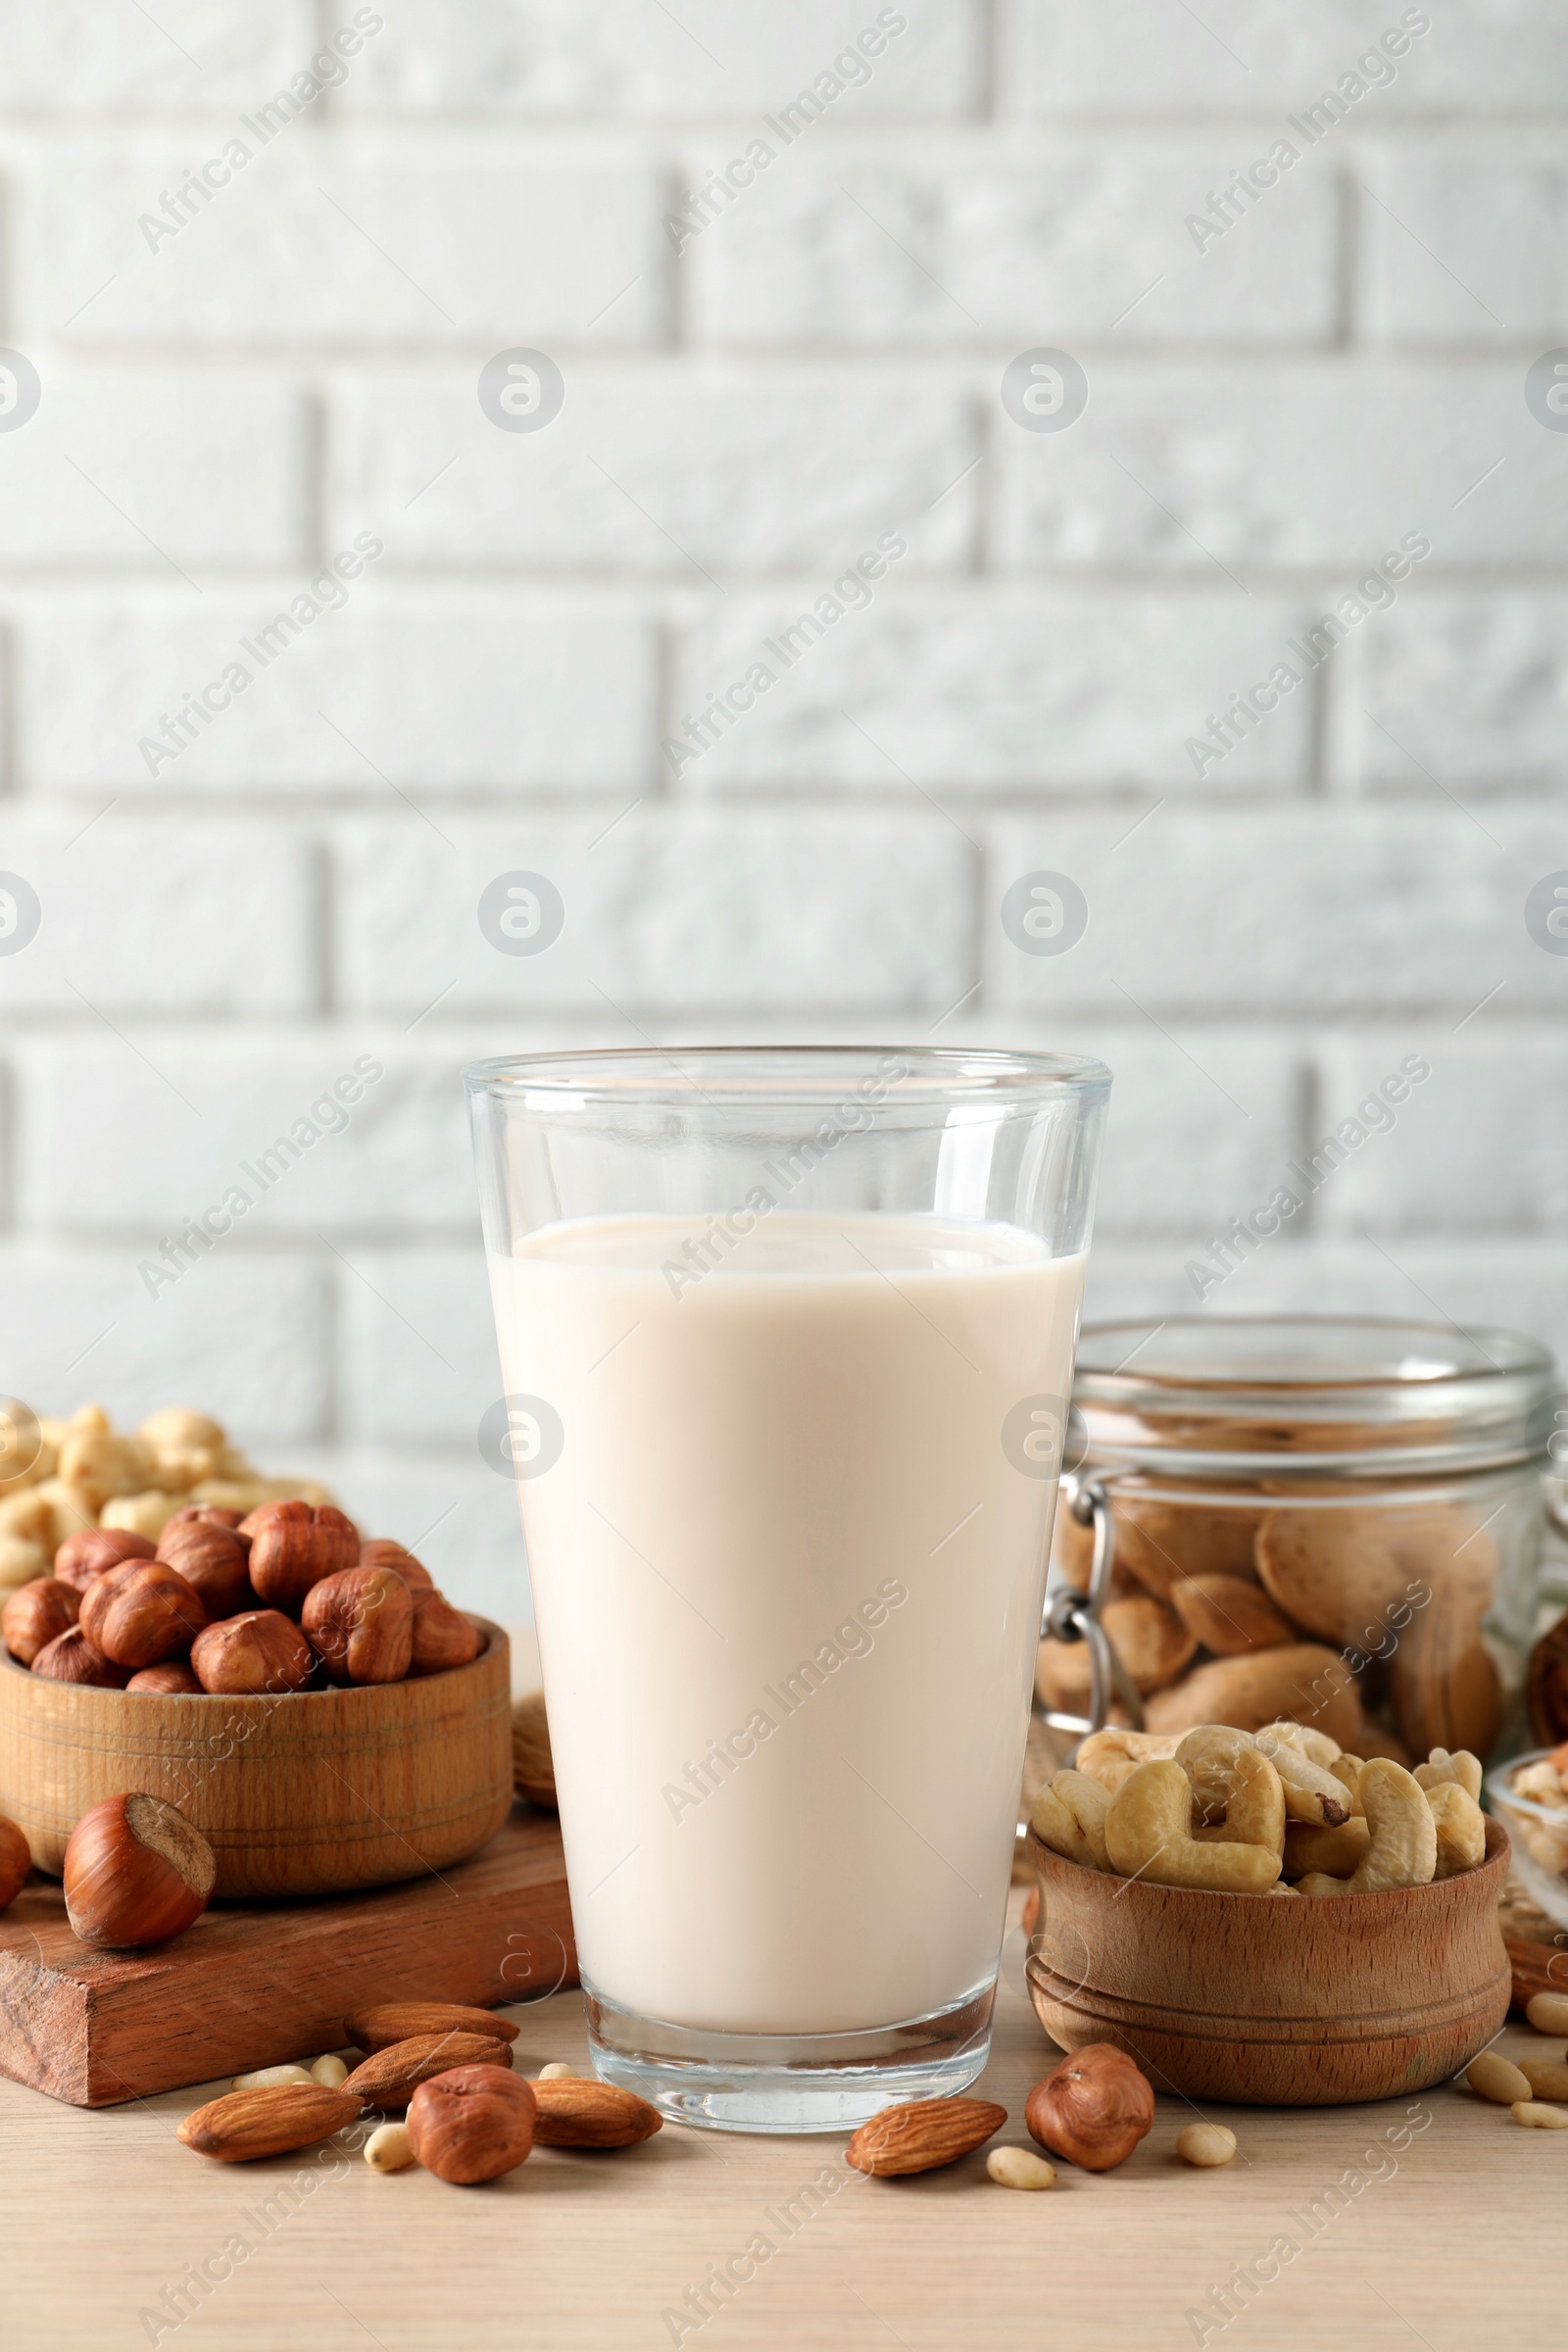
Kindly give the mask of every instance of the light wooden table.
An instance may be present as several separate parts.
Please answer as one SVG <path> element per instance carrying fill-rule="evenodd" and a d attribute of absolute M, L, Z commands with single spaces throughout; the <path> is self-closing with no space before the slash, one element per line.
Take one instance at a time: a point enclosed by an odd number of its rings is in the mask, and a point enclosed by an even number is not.
<path fill-rule="evenodd" d="M 419 2172 L 385 2178 L 328 2152 L 233 2169 L 208 2164 L 176 2143 L 174 2125 L 219 2085 L 88 2114 L 0 2081 L 0 2343 L 9 2352 L 96 2352 L 147 2343 L 166 2290 L 240 2233 L 256 2248 L 155 2338 L 183 2352 L 365 2352 L 638 2351 L 677 2340 L 663 2313 L 760 2234 L 776 2249 L 712 2316 L 678 2338 L 709 2352 L 761 2344 L 794 2352 L 986 2351 L 1155 2352 L 1200 2341 L 1191 2318 L 1243 2263 L 1278 2272 L 1200 2340 L 1249 2352 L 1286 2344 L 1305 2352 L 1533 2352 L 1561 2346 L 1568 2321 L 1568 2135 L 1526 2132 L 1465 2093 L 1443 2087 L 1411 2103 L 1412 2137 L 1396 2149 L 1405 2107 L 1226 2113 L 1242 2147 L 1228 2171 L 1194 2174 L 1172 2152 L 1186 2108 L 1162 2097 L 1153 2131 L 1123 2171 L 1096 2179 L 1061 2168 L 1055 2190 L 1027 2196 L 991 2185 L 979 2157 L 918 2180 L 868 2182 L 842 2165 L 843 2139 L 770 2140 L 671 2129 L 623 2156 L 537 2151 L 515 2175 L 481 2190 L 456 2190 Z M 1027 2008 L 1017 1929 L 1008 1934 L 996 2053 L 980 2089 L 1010 2109 L 1003 2137 L 1024 2144 L 1024 2093 L 1054 2057 Z M 514 2010 L 523 2069 L 585 2052 L 577 1994 Z M 1500 2046 L 1557 2050 L 1522 2028 Z M 1281 2238 L 1301 2249 L 1285 2263 L 1265 2259 Z"/>

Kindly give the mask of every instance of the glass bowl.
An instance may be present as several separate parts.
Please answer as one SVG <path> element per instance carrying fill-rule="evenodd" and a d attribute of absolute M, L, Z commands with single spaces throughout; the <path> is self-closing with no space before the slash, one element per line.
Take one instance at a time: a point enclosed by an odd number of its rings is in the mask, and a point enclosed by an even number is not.
<path fill-rule="evenodd" d="M 1568 1927 L 1568 1744 L 1554 1749 L 1538 1749 L 1514 1757 L 1487 1772 L 1484 1786 L 1489 1808 L 1503 1824 L 1511 1838 L 1514 1874 L 1537 1906 L 1560 1925 Z M 1556 1776 L 1561 1793 L 1554 1798 L 1549 1790 L 1554 1758 L 1561 1768 Z M 1522 1777 L 1528 1786 L 1517 1786 Z"/>

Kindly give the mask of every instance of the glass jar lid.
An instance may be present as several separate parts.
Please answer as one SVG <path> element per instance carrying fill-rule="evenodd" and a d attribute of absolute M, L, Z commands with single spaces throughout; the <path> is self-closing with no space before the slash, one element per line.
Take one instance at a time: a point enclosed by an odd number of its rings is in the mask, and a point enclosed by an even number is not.
<path fill-rule="evenodd" d="M 1255 1479 L 1272 1471 L 1361 1479 L 1493 1468 L 1542 1457 L 1552 1431 L 1557 1370 L 1550 1352 L 1534 1340 L 1501 1329 L 1372 1319 L 1283 1315 L 1253 1318 L 1209 1316 L 1087 1324 L 1079 1339 L 1073 1399 L 1088 1465 L 1103 1472 L 1136 1471 L 1185 1479 Z"/>

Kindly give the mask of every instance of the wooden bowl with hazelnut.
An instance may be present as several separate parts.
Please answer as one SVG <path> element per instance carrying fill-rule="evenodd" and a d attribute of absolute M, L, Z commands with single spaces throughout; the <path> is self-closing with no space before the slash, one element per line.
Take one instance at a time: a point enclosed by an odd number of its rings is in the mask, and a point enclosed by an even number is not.
<path fill-rule="evenodd" d="M 0 1661 L 0 1808 L 24 1830 L 39 1868 L 60 1872 L 73 1827 L 91 1807 L 130 1787 L 173 1805 L 213 1848 L 218 1897 L 301 1896 L 391 1883 L 444 1868 L 476 1850 L 505 1821 L 513 1796 L 509 1644 L 500 1627 L 453 1608 L 413 1554 L 386 1539 L 362 1545 L 354 1524 L 332 1506 L 288 1499 L 250 1512 L 191 1507 L 168 1522 L 157 1544 L 70 1540 L 55 1570 L 7 1597 Z"/>

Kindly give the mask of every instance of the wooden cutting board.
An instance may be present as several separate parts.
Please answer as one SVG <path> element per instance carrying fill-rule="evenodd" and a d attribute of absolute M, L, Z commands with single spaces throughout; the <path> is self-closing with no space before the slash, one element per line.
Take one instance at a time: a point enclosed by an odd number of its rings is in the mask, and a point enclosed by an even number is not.
<path fill-rule="evenodd" d="M 496 2007 L 578 1982 L 560 1829 L 554 1817 L 518 1803 L 505 1827 L 470 1860 L 399 1886 L 313 1900 L 215 1904 L 186 1934 L 147 1953 L 100 1953 L 81 1943 L 68 1926 L 60 1884 L 35 1874 L 0 1921 L 0 2073 L 76 2106 L 99 2107 L 344 2046 L 342 2020 L 351 2009 L 389 1999 L 421 1998 Z"/>

